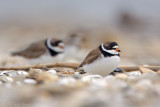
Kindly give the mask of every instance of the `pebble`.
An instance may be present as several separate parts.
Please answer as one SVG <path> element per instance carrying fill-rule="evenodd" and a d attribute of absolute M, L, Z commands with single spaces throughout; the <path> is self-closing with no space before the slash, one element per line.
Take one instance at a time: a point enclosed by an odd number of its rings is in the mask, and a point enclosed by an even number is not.
<path fill-rule="evenodd" d="M 125 73 L 128 75 L 128 78 L 133 80 L 137 79 L 137 78 L 142 76 L 142 74 L 138 71 L 132 71 L 134 72 L 129 72 Z"/>
<path fill-rule="evenodd" d="M 46 72 L 42 72 L 44 73 L 41 73 L 34 78 L 39 82 L 46 82 L 44 83 L 50 82 L 54 82 L 58 80 L 58 76 L 53 74 L 51 76 L 51 73 Z"/>
<path fill-rule="evenodd" d="M 56 74 L 56 70 L 48 70 L 50 71 L 46 71 L 52 74 Z"/>
<path fill-rule="evenodd" d="M 2 75 L 11 76 L 16 76 L 18 73 L 15 71 L 5 71 L 1 72 L 1 77 Z"/>
<path fill-rule="evenodd" d="M 28 74 L 28 72 L 22 71 L 21 71 L 16 72 L 20 75 L 22 75 L 27 76 Z"/>
<path fill-rule="evenodd" d="M 61 79 L 60 79 L 58 83 L 62 85 L 68 86 L 66 85 L 70 86 L 68 85 L 72 85 L 76 84 L 76 79 L 75 79 L 71 77 L 65 77 Z"/>
<path fill-rule="evenodd" d="M 37 83 L 36 80 L 32 79 L 26 79 L 25 78 L 24 83 L 29 84 L 36 84 Z"/>
<path fill-rule="evenodd" d="M 81 79 L 82 76 L 81 75 L 77 75 L 73 74 L 75 75 L 70 76 L 76 79 Z"/>
<path fill-rule="evenodd" d="M 141 67 L 140 66 L 140 71 L 142 74 L 144 73 L 155 72 L 152 70 L 147 68 Z"/>
<path fill-rule="evenodd" d="M 13 82 L 14 81 L 13 78 L 7 76 L 6 78 L 9 82 Z"/>
<path fill-rule="evenodd" d="M 85 82 L 90 82 L 94 79 L 101 79 L 103 78 L 99 75 L 90 75 L 82 77 L 82 81 Z"/>
<path fill-rule="evenodd" d="M 107 86 L 107 82 L 103 79 L 92 79 L 91 84 L 99 88 L 101 87 L 102 88 Z"/>
<path fill-rule="evenodd" d="M 116 74 L 115 78 L 117 79 L 121 79 L 125 80 L 129 78 L 128 77 L 126 74 Z"/>
<path fill-rule="evenodd" d="M 113 79 L 115 77 L 112 75 L 107 75 L 107 76 L 103 78 L 107 79 Z"/>
<path fill-rule="evenodd" d="M 80 75 L 79 72 L 75 72 L 75 75 Z"/>
<path fill-rule="evenodd" d="M 133 76 L 131 75 L 127 77 L 131 80 L 136 80 L 138 76 Z"/>
<path fill-rule="evenodd" d="M 38 75 L 44 72 L 45 71 L 43 71 L 39 69 L 30 69 L 28 73 L 27 78 L 36 78 L 37 76 Z"/>
<path fill-rule="evenodd" d="M 13 78 L 8 76 L 2 76 L 0 77 L 0 81 L 2 81 L 4 83 L 9 83 L 14 82 Z"/>
<path fill-rule="evenodd" d="M 141 72 L 137 71 L 132 71 L 134 72 L 127 72 L 126 74 L 129 76 L 141 76 L 142 75 Z"/>

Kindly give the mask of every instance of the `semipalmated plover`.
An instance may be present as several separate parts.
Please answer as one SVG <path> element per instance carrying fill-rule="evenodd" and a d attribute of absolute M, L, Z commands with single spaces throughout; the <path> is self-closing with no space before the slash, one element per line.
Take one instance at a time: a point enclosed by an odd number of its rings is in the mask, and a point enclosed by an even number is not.
<path fill-rule="evenodd" d="M 120 57 L 119 53 L 120 51 L 117 43 L 116 42 L 112 42 L 108 41 L 108 42 L 103 43 L 97 48 L 91 51 L 80 65 L 78 68 L 79 69 L 83 68 L 84 72 L 83 73 L 85 72 L 91 74 L 97 74 L 102 76 L 106 76 L 107 75 L 116 69 L 120 62 Z"/>
<path fill-rule="evenodd" d="M 49 55 L 54 57 L 55 56 L 61 53 L 63 53 L 64 49 L 64 45 L 63 41 L 62 41 L 58 39 L 52 38 L 53 39 L 50 38 L 36 42 L 32 44 L 27 48 L 26 49 L 21 51 L 15 52 L 12 53 L 13 56 L 20 56 L 24 57 L 28 59 L 33 59 L 41 57 L 42 55 L 49 54 Z"/>

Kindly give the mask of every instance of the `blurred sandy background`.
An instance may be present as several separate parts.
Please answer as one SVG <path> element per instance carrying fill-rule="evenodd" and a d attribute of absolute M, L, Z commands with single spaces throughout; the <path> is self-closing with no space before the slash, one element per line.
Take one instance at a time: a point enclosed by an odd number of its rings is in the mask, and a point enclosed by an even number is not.
<path fill-rule="evenodd" d="M 10 1 L 6 0 L 0 2 L 0 40 L 0 50 L 1 54 L 7 54 L 11 51 L 21 49 L 25 47 L 29 44 L 35 41 L 49 37 L 55 36 L 53 37 L 63 38 L 69 34 L 69 32 L 75 31 L 75 30 L 83 32 L 86 38 L 83 48 L 89 50 L 94 48 L 102 42 L 109 40 L 117 41 L 120 45 L 122 60 L 122 64 L 129 65 L 135 64 L 140 65 L 148 64 L 153 65 L 158 65 L 160 58 L 160 47 L 159 49 L 160 44 L 159 40 L 160 38 L 159 33 L 160 35 L 160 13 L 159 15 L 160 7 L 160 1 L 156 0 L 136 0 L 132 1 L 126 0 L 113 0 L 115 1 L 107 0 L 103 0 L 99 1 L 95 0 L 83 0 L 79 1 L 71 0 L 64 1 L 52 0 L 41 0 L 35 1 L 28 0 L 26 1 L 22 0 L 18 0 Z"/>

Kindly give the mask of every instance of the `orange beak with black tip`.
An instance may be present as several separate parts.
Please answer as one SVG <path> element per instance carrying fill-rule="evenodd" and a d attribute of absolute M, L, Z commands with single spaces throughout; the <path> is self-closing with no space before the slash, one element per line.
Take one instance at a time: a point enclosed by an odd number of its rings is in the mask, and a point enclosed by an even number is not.
<path fill-rule="evenodd" d="M 117 52 L 122 52 L 117 48 L 114 50 Z"/>

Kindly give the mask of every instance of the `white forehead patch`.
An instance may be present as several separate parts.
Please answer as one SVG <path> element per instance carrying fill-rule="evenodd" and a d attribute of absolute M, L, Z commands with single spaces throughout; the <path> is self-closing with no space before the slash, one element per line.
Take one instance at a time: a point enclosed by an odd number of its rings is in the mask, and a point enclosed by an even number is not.
<path fill-rule="evenodd" d="M 114 46 L 113 48 L 120 48 L 118 46 Z"/>
<path fill-rule="evenodd" d="M 118 55 L 119 53 L 115 50 L 108 50 L 104 48 L 103 44 L 102 42 L 101 48 L 102 46 L 102 50 L 111 54 Z M 112 48 L 117 47 L 119 46 L 115 46 Z"/>
<path fill-rule="evenodd" d="M 107 50 L 107 52 L 114 55 L 118 55 L 119 53 L 115 50 Z"/>

